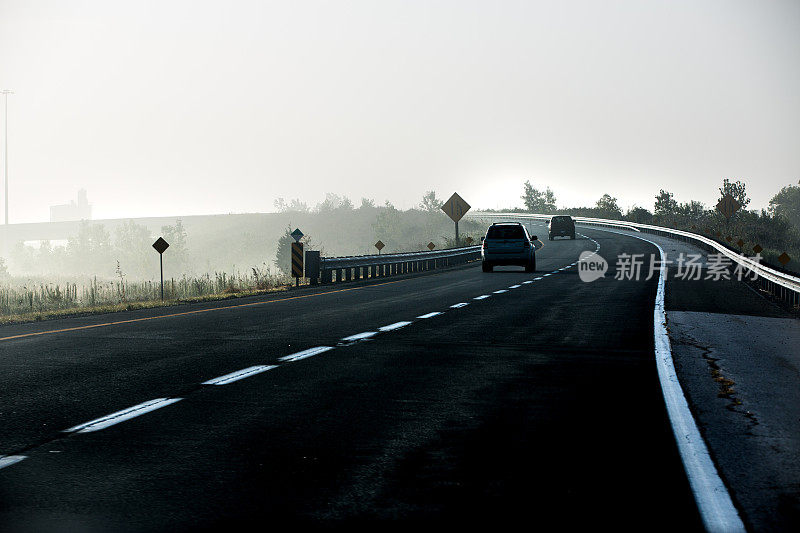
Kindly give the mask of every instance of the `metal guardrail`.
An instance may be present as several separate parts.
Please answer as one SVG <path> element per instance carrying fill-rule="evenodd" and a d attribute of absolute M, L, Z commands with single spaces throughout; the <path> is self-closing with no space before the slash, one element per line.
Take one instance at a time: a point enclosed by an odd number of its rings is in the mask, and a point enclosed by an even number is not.
<path fill-rule="evenodd" d="M 795 307 L 800 306 L 800 278 L 761 264 L 752 258 L 730 249 L 714 240 L 695 233 L 657 226 L 621 221 L 583 217 L 572 217 L 577 224 L 595 226 L 615 227 L 622 229 L 643 233 L 648 233 L 691 243 L 711 253 L 719 253 L 757 275 L 757 282 L 760 288 L 768 292 L 777 298 Z M 520 213 L 488 213 L 476 212 L 467 214 L 468 218 L 491 220 L 549 220 L 552 215 Z"/>
<path fill-rule="evenodd" d="M 382 277 L 416 272 L 420 272 L 457 265 L 480 259 L 480 245 L 427 252 L 418 252 L 374 255 L 321 258 L 320 274 L 322 283 L 328 283 Z"/>
<path fill-rule="evenodd" d="M 474 213 L 469 213 L 464 217 L 479 219 L 504 221 L 518 221 L 514 219 L 529 219 L 543 221 L 547 221 L 554 215 L 546 215 L 522 213 L 489 213 L 478 212 Z M 575 222 L 587 225 L 607 226 L 616 227 L 633 231 L 640 231 L 636 228 L 636 224 L 623 221 L 618 221 L 585 217 L 572 217 Z"/>

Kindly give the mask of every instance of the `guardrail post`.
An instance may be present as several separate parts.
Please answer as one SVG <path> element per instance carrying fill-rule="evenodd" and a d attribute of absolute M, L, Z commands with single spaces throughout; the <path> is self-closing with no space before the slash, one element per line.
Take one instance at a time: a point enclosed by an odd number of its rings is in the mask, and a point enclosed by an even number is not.
<path fill-rule="evenodd" d="M 331 270 L 327 268 L 323 268 L 321 273 L 322 279 L 322 283 L 331 283 L 332 281 Z"/>

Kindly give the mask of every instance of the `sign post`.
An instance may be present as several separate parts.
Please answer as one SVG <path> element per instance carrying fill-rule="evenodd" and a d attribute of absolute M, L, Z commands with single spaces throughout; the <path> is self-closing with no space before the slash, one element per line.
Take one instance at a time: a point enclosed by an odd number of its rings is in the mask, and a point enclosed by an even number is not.
<path fill-rule="evenodd" d="M 456 193 L 452 193 L 454 194 L 443 204 L 441 208 L 455 223 L 455 236 L 456 246 L 459 242 L 459 233 L 458 222 L 467 212 L 472 207 Z"/>
<path fill-rule="evenodd" d="M 303 262 L 303 245 L 300 241 L 304 234 L 297 228 L 290 235 L 295 239 L 295 243 L 291 243 L 291 264 L 292 276 L 294 276 L 296 280 L 296 287 L 299 287 L 299 281 L 303 274 L 304 267 Z"/>
<path fill-rule="evenodd" d="M 161 296 L 161 300 L 164 301 L 164 287 L 163 264 L 163 254 L 165 250 L 169 247 L 169 244 L 162 238 L 164 237 L 159 237 L 152 245 L 155 250 L 159 253 L 160 263 Z"/>

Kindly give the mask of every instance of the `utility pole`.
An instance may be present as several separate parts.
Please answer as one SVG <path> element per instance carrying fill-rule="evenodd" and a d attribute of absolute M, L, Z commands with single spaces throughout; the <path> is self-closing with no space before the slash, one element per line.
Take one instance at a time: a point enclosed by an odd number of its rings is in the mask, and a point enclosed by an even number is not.
<path fill-rule="evenodd" d="M 5 225 L 9 225 L 9 212 L 8 189 L 8 107 L 7 103 L 9 94 L 14 94 L 14 91 L 7 89 L 2 89 L 0 93 L 4 95 L 4 105 L 5 109 L 4 118 L 5 125 L 4 127 L 5 131 L 4 140 L 5 138 L 4 155 L 4 192 L 5 208 L 4 212 L 5 218 Z"/>

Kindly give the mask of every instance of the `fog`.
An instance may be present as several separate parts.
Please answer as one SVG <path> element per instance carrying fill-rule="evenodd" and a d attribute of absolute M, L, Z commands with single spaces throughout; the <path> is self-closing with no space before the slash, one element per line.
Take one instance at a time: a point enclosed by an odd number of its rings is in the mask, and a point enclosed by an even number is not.
<path fill-rule="evenodd" d="M 379 2 L 16 1 L 0 0 L 0 89 L 14 90 L 8 97 L 9 226 L 2 233 L 0 274 L 18 285 L 85 283 L 87 279 L 126 281 L 156 279 L 157 254 L 148 245 L 160 234 L 173 239 L 165 269 L 171 279 L 253 274 L 248 286 L 261 286 L 265 275 L 277 284 L 285 274 L 279 244 L 291 227 L 303 227 L 307 245 L 330 255 L 373 253 L 376 238 L 386 242 L 386 252 L 452 246 L 452 223 L 437 209 L 419 209 L 423 195 L 434 190 L 441 201 L 456 191 L 477 210 L 522 207 L 523 183 L 553 191 L 559 211 L 620 217 L 637 205 L 652 211 L 656 193 L 665 188 L 683 207 L 682 222 L 716 203 L 723 178 L 745 182 L 751 210 L 765 209 L 778 190 L 800 179 L 800 4 L 794 1 L 558 2 L 383 1 Z M 789 240 L 772 224 L 769 253 L 800 249 L 795 229 Z M 462 234 L 480 236 L 480 226 L 465 220 Z M 606 193 L 616 202 L 610 211 L 596 202 Z M 60 217 L 66 225 L 35 226 Z"/>
<path fill-rule="evenodd" d="M 356 199 L 364 196 L 408 209 L 430 188 L 445 196 L 456 190 L 474 206 L 494 208 L 517 204 L 522 181 L 552 187 L 562 205 L 588 205 L 608 191 L 624 206 L 651 206 L 658 188 L 668 188 L 680 199 L 713 202 L 722 177 L 747 181 L 755 208 L 766 207 L 770 194 L 800 178 L 800 4 L 794 1 L 560 2 L 201 2 L 1 1 L 0 6 L 0 86 L 17 91 L 9 97 L 10 222 L 48 221 L 49 206 L 69 202 L 80 188 L 87 189 L 95 219 L 273 211 L 276 197 L 299 198 L 314 206 L 330 191 Z"/>

